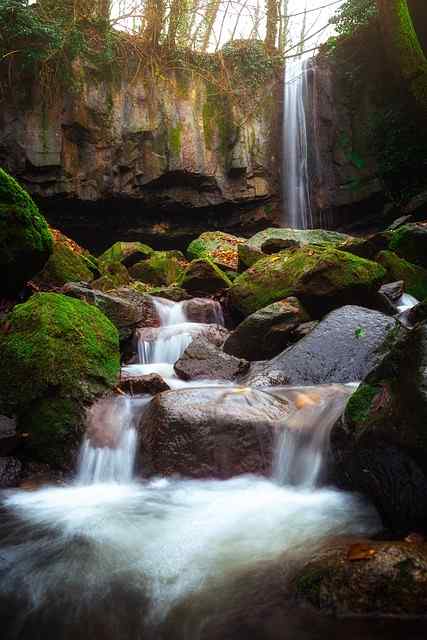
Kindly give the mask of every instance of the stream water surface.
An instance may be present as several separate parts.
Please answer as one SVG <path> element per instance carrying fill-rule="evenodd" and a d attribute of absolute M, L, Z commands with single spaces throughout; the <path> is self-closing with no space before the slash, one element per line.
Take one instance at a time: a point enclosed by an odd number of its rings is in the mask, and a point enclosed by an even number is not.
<path fill-rule="evenodd" d="M 0 538 L 0 589 L 1 639 L 8 640 L 139 640 L 150 638 L 192 640 L 252 638 L 303 640 L 341 638 L 345 632 L 348 639 L 422 637 L 416 623 L 347 621 L 335 621 L 283 604 L 270 616 L 260 606 L 261 623 L 252 629 L 249 622 L 269 592 L 264 569 L 280 561 L 282 583 L 286 584 L 287 570 L 304 561 L 330 537 L 374 534 L 381 527 L 375 510 L 359 497 L 321 486 L 330 430 L 353 389 L 350 384 L 315 388 L 235 389 L 228 384 L 198 381 L 196 385 L 206 389 L 224 386 L 223 411 L 236 411 L 236 396 L 250 400 L 253 393 L 285 400 L 292 406 L 277 442 L 271 477 L 243 476 L 225 480 L 193 480 L 177 477 L 140 481 L 133 475 L 139 428 L 144 428 L 144 411 L 150 397 L 117 397 L 93 406 L 89 418 L 88 436 L 82 446 L 79 465 L 73 484 L 61 487 L 46 487 L 34 492 L 10 491 L 2 494 Z M 189 385 L 177 379 L 172 366 L 192 338 L 206 325 L 186 322 L 185 305 L 156 301 L 162 322 L 154 345 L 139 345 L 139 364 L 127 366 L 127 374 L 157 371 L 175 388 Z M 248 597 L 247 590 L 255 580 L 261 595 Z M 96 435 L 100 430 L 109 446 L 97 446 Z M 221 318 L 213 313 L 212 322 L 221 322 Z"/>

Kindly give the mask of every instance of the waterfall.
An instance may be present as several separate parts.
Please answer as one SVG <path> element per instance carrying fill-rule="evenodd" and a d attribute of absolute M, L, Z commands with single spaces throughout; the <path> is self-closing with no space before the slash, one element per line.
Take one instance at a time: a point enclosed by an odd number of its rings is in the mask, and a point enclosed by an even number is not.
<path fill-rule="evenodd" d="M 284 81 L 284 109 L 283 132 L 283 193 L 284 207 L 286 214 L 286 224 L 292 228 L 303 229 L 313 228 L 312 208 L 310 198 L 309 165 L 308 127 L 307 112 L 308 80 L 309 65 L 308 60 L 298 58 L 286 65 Z"/>

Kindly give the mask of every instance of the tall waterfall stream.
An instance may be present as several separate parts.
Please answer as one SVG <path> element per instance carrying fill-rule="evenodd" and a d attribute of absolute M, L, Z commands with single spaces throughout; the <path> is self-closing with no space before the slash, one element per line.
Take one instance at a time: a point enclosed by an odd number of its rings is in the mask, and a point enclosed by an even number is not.
<path fill-rule="evenodd" d="M 252 575 L 267 563 L 280 560 L 285 583 L 287 568 L 302 562 L 331 536 L 373 534 L 380 528 L 375 510 L 358 497 L 319 484 L 325 464 L 330 430 L 352 391 L 351 384 L 312 388 L 237 389 L 227 383 L 186 383 L 175 378 L 173 364 L 191 340 L 205 325 L 186 322 L 185 303 L 177 304 L 156 300 L 162 322 L 155 343 L 145 344 L 142 331 L 139 347 L 140 364 L 127 366 L 127 374 L 158 371 L 174 389 L 182 386 L 224 387 L 223 410 L 238 411 L 240 402 L 250 402 L 258 393 L 288 401 L 292 408 L 278 438 L 271 477 L 241 476 L 226 480 L 194 480 L 178 477 L 159 477 L 141 482 L 133 474 L 137 442 L 137 428 L 150 397 L 116 397 L 93 406 L 89 419 L 89 434 L 82 447 L 78 469 L 73 483 L 63 487 L 45 487 L 34 492 L 10 490 L 3 497 L 0 537 L 0 609 L 3 640 L 138 640 L 153 638 L 192 640 L 205 638 L 250 637 L 244 634 L 229 636 L 223 631 L 209 636 L 209 627 L 228 605 L 237 607 L 239 576 Z M 262 637 L 294 640 L 322 638 L 330 633 L 317 618 L 319 635 L 315 633 L 310 612 L 300 621 L 298 612 L 289 607 L 285 626 Z M 335 622 L 335 628 L 355 639 L 371 635 L 350 635 L 346 629 L 359 629 L 358 622 L 347 628 L 343 622 Z M 110 446 L 97 446 L 91 433 L 101 432 Z M 213 322 L 223 321 L 217 307 L 213 308 Z"/>

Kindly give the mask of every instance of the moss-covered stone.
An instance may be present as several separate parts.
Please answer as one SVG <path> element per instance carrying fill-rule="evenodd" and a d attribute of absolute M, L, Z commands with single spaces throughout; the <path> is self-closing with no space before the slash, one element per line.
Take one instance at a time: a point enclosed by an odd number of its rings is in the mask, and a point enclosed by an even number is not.
<path fill-rule="evenodd" d="M 12 295 L 18 292 L 29 279 L 43 267 L 52 251 L 52 238 L 46 222 L 31 198 L 10 175 L 0 168 L 0 268 L 1 272 L 0 293 L 7 295 Z"/>
<path fill-rule="evenodd" d="M 391 234 L 389 249 L 409 262 L 427 268 L 427 225 L 423 224 L 408 224 L 400 227 Z"/>
<path fill-rule="evenodd" d="M 297 297 L 315 315 L 321 314 L 337 306 L 348 303 L 368 304 L 385 276 L 385 270 L 377 263 L 337 250 L 332 247 L 306 246 L 302 248 L 284 251 L 257 261 L 252 267 L 237 277 L 230 291 L 231 303 L 246 316 L 272 303 L 291 296 Z"/>
<path fill-rule="evenodd" d="M 141 261 L 149 257 L 153 253 L 153 249 L 147 245 L 139 242 L 126 242 L 118 241 L 103 253 L 99 256 L 98 260 L 102 263 L 120 262 L 128 268 Z"/>
<path fill-rule="evenodd" d="M 90 282 L 93 278 L 93 273 L 86 258 L 72 251 L 69 247 L 64 244 L 59 242 L 55 242 L 52 253 L 42 271 L 31 280 L 41 288 L 46 289 L 54 287 L 59 287 L 69 282 Z"/>
<path fill-rule="evenodd" d="M 184 272 L 185 268 L 188 264 L 183 254 L 179 251 L 156 251 L 147 259 L 134 265 L 130 270 L 130 275 L 136 280 L 155 286 L 168 286 L 178 281 Z"/>
<path fill-rule="evenodd" d="M 239 259 L 238 250 L 239 245 L 246 243 L 245 239 L 241 238 L 219 231 L 207 232 L 202 234 L 195 240 L 191 242 L 187 249 L 187 255 L 191 260 L 201 258 L 207 256 L 211 258 L 216 264 L 223 268 L 233 271 L 237 271 Z"/>
<path fill-rule="evenodd" d="M 127 269 L 121 262 L 99 262 L 99 266 L 101 273 L 100 277 L 92 282 L 92 287 L 101 291 L 107 292 L 130 283 L 131 279 Z"/>
<path fill-rule="evenodd" d="M 51 293 L 40 293 L 31 297 L 26 303 L 16 306 L 7 317 L 7 332 L 0 333 L 0 359 L 3 365 L 0 371 L 0 392 L 1 404 L 18 411 L 35 400 L 52 395 L 87 400 L 115 383 L 120 365 L 119 346 L 117 330 L 98 308 L 81 301 L 61 294 Z"/>
<path fill-rule="evenodd" d="M 350 236 L 336 232 L 321 229 L 305 230 L 282 228 L 268 228 L 256 234 L 243 244 L 238 245 L 239 259 L 244 267 L 250 267 L 258 260 L 262 258 L 266 255 L 275 252 L 273 249 L 268 250 L 268 244 L 277 243 L 277 251 L 290 247 L 301 247 L 309 244 L 322 247 L 332 246 L 336 246 L 352 239 Z M 280 246 L 281 243 L 287 246 Z M 267 251 L 263 250 L 267 247 Z"/>
<path fill-rule="evenodd" d="M 198 260 L 193 260 L 186 269 L 178 283 L 184 290 L 194 293 L 207 294 L 229 288 L 232 283 L 225 273 L 209 258 L 206 257 Z"/>
<path fill-rule="evenodd" d="M 427 269 L 415 265 L 398 256 L 393 251 L 383 251 L 378 254 L 376 259 L 378 263 L 382 265 L 386 270 L 389 281 L 398 281 L 402 280 L 405 284 L 405 291 L 419 300 L 422 300 L 427 297 Z"/>
<path fill-rule="evenodd" d="M 351 397 L 346 408 L 346 414 L 353 424 L 362 425 L 367 422 L 371 414 L 372 408 L 372 403 L 374 399 L 380 391 L 380 387 L 378 387 L 366 384 L 362 384 Z"/>

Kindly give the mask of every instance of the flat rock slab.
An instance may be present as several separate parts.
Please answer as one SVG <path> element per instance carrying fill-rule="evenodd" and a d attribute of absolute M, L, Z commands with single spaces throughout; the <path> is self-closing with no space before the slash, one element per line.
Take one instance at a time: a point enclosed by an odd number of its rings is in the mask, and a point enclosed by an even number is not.
<path fill-rule="evenodd" d="M 177 375 L 183 380 L 206 379 L 218 379 L 233 380 L 247 372 L 249 368 L 249 361 L 237 358 L 224 352 L 204 338 L 196 338 L 187 348 L 182 356 L 176 363 L 174 368 Z"/>

